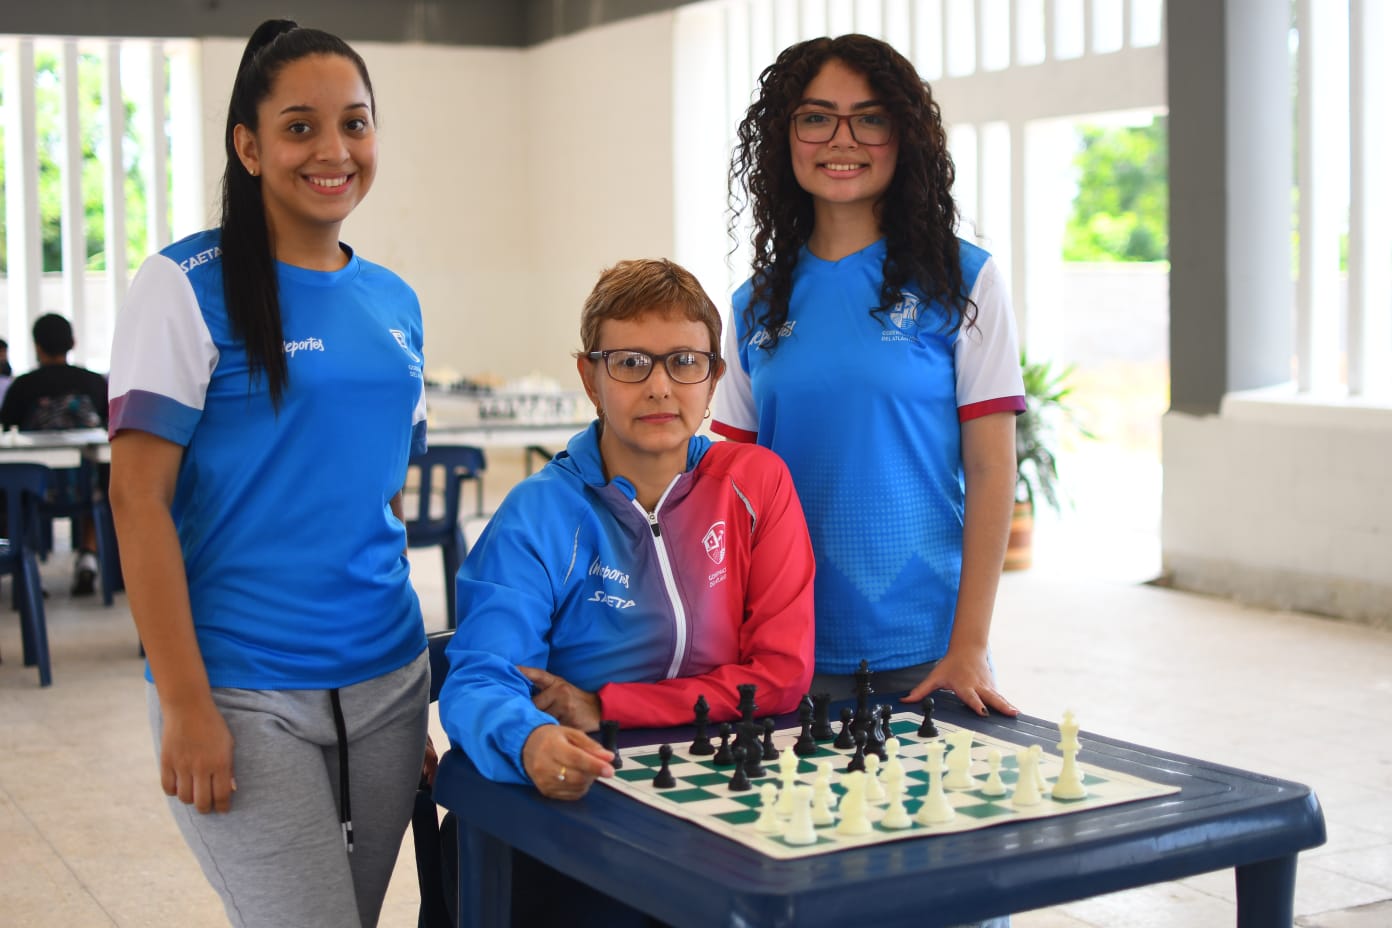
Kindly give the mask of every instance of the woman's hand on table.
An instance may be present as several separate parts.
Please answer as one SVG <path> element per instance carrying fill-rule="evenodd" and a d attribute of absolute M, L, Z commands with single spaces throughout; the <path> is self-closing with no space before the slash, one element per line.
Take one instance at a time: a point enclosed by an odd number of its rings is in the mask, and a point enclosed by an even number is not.
<path fill-rule="evenodd" d="M 543 724 L 534 729 L 524 744 L 522 755 L 525 771 L 541 794 L 549 798 L 571 800 L 583 797 L 597 777 L 611 777 L 615 774 L 611 763 L 613 755 L 583 732 L 563 725 Z"/>
<path fill-rule="evenodd" d="M 580 689 L 560 677 L 545 670 L 519 665 L 518 670 L 532 683 L 534 690 L 532 700 L 536 708 L 553 716 L 563 725 L 572 727 L 584 732 L 599 731 L 603 708 L 597 695 Z"/>
<path fill-rule="evenodd" d="M 948 654 L 935 666 L 928 676 L 903 699 L 907 702 L 919 702 L 938 688 L 953 691 L 969 710 L 981 716 L 987 715 L 988 708 L 1008 717 L 1018 716 L 1019 710 L 1007 698 L 995 689 L 995 682 L 984 653 L 970 655 L 953 653 L 950 649 Z"/>

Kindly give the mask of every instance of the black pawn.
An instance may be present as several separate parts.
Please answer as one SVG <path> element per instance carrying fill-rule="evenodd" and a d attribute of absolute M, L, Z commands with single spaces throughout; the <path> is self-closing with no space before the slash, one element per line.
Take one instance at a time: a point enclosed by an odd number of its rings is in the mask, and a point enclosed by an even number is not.
<path fill-rule="evenodd" d="M 712 761 L 719 766 L 727 766 L 735 762 L 733 758 L 730 744 L 731 724 L 722 722 L 719 727 L 719 734 L 721 738 L 721 744 Z"/>
<path fill-rule="evenodd" d="M 866 738 L 864 730 L 857 730 L 854 735 L 855 747 L 855 751 L 851 759 L 846 768 L 847 772 L 865 770 L 865 748 Z"/>
<path fill-rule="evenodd" d="M 745 749 L 741 746 L 737 746 L 732 749 L 735 768 L 732 776 L 728 783 L 728 789 L 732 791 L 747 791 L 751 789 L 751 784 L 745 770 Z"/>
<path fill-rule="evenodd" d="M 688 750 L 689 755 L 704 756 L 716 753 L 708 734 L 709 706 L 702 694 L 694 705 L 694 714 L 695 738 Z"/>
<path fill-rule="evenodd" d="M 601 725 L 601 742 L 604 748 L 612 752 L 613 756 L 611 763 L 612 768 L 618 771 L 622 766 L 622 759 L 617 746 L 617 738 L 620 724 L 614 720 L 602 720 Z"/>
<path fill-rule="evenodd" d="M 840 714 L 841 726 L 840 733 L 836 736 L 833 746 L 838 749 L 846 750 L 854 747 L 852 727 L 852 710 L 848 707 L 843 707 Z"/>
<path fill-rule="evenodd" d="M 925 697 L 921 704 L 923 719 L 917 733 L 920 738 L 934 738 L 939 736 L 939 732 L 934 723 L 932 717 L 934 703 L 931 697 Z"/>
<path fill-rule="evenodd" d="M 673 750 L 670 744 L 662 744 L 658 751 L 661 762 L 661 766 L 653 780 L 654 787 L 661 789 L 670 788 L 676 786 L 676 781 L 669 768 Z"/>
<path fill-rule="evenodd" d="M 834 739 L 834 732 L 830 723 L 829 709 L 831 698 L 830 693 L 822 693 L 812 696 L 813 708 L 813 721 L 811 733 L 813 738 L 820 742 Z"/>
<path fill-rule="evenodd" d="M 741 723 L 740 724 L 740 735 L 735 747 L 745 746 L 744 770 L 748 779 L 752 780 L 766 775 L 766 770 L 762 764 L 762 751 L 760 747 L 756 723 Z"/>
<path fill-rule="evenodd" d="M 766 761 L 774 761 L 778 759 L 779 753 L 773 741 L 773 735 L 775 727 L 775 721 L 771 718 L 765 718 L 763 724 L 762 759 Z"/>
<path fill-rule="evenodd" d="M 812 733 L 813 726 L 812 719 L 812 708 L 804 702 L 799 711 L 801 726 L 801 732 L 793 747 L 794 754 L 802 758 L 816 753 L 817 745 Z"/>

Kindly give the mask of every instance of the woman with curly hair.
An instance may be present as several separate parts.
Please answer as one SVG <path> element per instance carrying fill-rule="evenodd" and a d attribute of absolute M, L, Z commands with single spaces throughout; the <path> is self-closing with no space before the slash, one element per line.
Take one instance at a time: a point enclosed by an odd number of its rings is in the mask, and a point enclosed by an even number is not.
<path fill-rule="evenodd" d="M 787 461 L 807 516 L 816 555 L 816 670 L 812 691 L 850 696 L 854 671 L 866 660 L 876 689 L 917 701 L 939 687 L 952 690 L 975 712 L 1017 713 L 996 687 L 988 657 L 988 632 L 1006 543 L 1015 483 L 1014 416 L 1025 408 L 1015 328 L 1001 272 L 987 251 L 956 237 L 958 214 L 951 192 L 954 170 L 938 105 L 910 62 L 884 42 L 860 34 L 808 40 L 788 48 L 761 74 L 755 99 L 741 122 L 730 174 L 731 232 L 746 209 L 753 222 L 752 277 L 736 293 L 726 353 L 731 368 L 717 395 L 712 429 L 728 438 L 766 444 Z"/>

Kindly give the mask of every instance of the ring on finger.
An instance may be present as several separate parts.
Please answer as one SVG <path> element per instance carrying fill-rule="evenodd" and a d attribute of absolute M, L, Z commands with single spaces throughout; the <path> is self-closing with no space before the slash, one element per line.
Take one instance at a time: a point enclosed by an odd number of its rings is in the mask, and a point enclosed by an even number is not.
<path fill-rule="evenodd" d="M 557 779 L 560 781 L 565 781 L 567 768 L 565 765 L 562 765 L 557 775 Z"/>

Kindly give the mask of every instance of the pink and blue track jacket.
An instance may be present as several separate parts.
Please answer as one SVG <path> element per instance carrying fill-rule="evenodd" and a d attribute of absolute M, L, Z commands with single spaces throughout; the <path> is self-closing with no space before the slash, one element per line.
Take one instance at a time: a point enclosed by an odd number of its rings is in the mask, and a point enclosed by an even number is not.
<path fill-rule="evenodd" d="M 603 715 L 626 728 L 688 724 L 699 695 L 710 704 L 712 721 L 737 719 L 738 683 L 756 683 L 759 715 L 792 711 L 807 689 L 813 669 L 813 555 L 801 508 L 785 464 L 764 447 L 691 438 L 687 470 L 671 483 L 651 515 L 636 502 L 633 487 L 623 477 L 605 481 L 596 424 L 571 439 L 566 451 L 511 491 L 461 568 L 457 580 L 458 628 L 448 649 L 450 670 L 439 699 L 443 727 L 486 776 L 499 781 L 528 782 L 522 763 L 522 745 L 536 726 L 557 721 L 531 704 L 531 686 L 515 665 L 542 667 L 602 699 Z"/>

